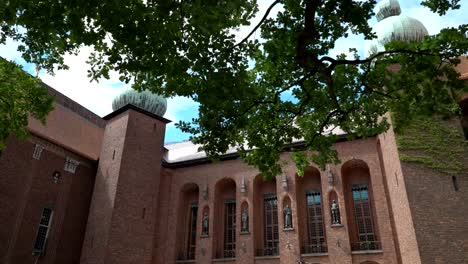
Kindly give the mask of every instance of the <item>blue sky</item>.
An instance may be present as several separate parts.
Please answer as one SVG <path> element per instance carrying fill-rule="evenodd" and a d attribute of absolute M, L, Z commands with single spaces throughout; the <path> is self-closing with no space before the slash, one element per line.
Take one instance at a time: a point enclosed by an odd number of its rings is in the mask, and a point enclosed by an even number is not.
<path fill-rule="evenodd" d="M 94 82 L 90 83 L 86 73 L 89 68 L 85 62 L 91 52 L 91 48 L 82 48 L 78 56 L 70 55 L 65 56 L 65 61 L 71 68 L 66 71 L 57 71 L 53 76 L 43 72 L 38 75 L 44 82 L 92 111 L 100 116 L 104 116 L 112 112 L 111 105 L 112 99 L 125 90 L 129 89 L 129 85 L 119 82 L 117 73 L 111 73 L 109 80 L 100 80 L 99 83 Z M 461 0 L 461 9 L 448 12 L 445 16 L 441 17 L 432 13 L 426 8 L 421 6 L 419 1 L 400 0 L 400 4 L 402 9 L 402 14 L 418 19 L 426 26 L 430 34 L 436 34 L 443 28 L 448 27 L 452 27 L 468 23 L 468 19 L 466 17 L 468 13 L 468 0 Z M 174 142 L 188 139 L 190 135 L 182 133 L 173 125 L 180 120 L 189 121 L 198 115 L 198 105 L 190 99 L 181 97 L 168 98 L 168 109 L 164 117 L 174 121 L 167 126 L 165 142 Z M 340 39 L 336 44 L 336 48 L 329 54 L 332 56 L 343 53 L 347 53 L 350 48 L 356 48 L 363 56 L 364 42 L 362 36 L 351 35 L 346 39 Z M 0 45 L 0 56 L 15 61 L 23 66 L 29 72 L 35 74 L 35 66 L 26 64 L 21 58 L 21 55 L 16 50 L 18 44 L 10 40 L 4 45 Z M 258 0 L 260 10 L 256 18 L 251 22 L 255 26 L 273 0 Z M 240 40 L 250 32 L 252 26 L 242 28 L 235 33 Z M 275 15 L 280 10 L 280 6 L 272 10 L 271 15 Z M 260 34 L 256 33 L 251 38 L 258 38 Z M 376 19 L 371 19 L 370 24 L 376 23 Z"/>

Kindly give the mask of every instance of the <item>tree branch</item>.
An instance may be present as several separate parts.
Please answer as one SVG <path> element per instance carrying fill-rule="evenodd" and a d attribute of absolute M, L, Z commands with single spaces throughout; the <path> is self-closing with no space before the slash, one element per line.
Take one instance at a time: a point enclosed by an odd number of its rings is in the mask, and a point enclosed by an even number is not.
<path fill-rule="evenodd" d="M 315 58 L 311 58 L 312 56 L 307 51 L 307 45 L 314 39 L 318 39 L 319 35 L 315 26 L 315 14 L 322 0 L 307 0 L 306 4 L 304 18 L 305 16 L 304 23 L 304 29 L 301 33 L 298 38 L 297 47 L 297 60 L 301 66 L 305 68 L 308 67 L 310 62 L 312 61 L 316 62 L 318 60 Z"/>
<path fill-rule="evenodd" d="M 400 49 L 395 49 L 397 50 L 383 51 L 379 52 L 366 59 L 360 60 L 361 59 L 355 60 L 339 60 L 332 58 L 328 56 L 324 56 L 318 61 L 322 63 L 325 61 L 327 61 L 331 63 L 328 69 L 332 70 L 338 65 L 358 65 L 372 62 L 372 61 L 381 56 L 391 54 L 402 53 L 418 55 L 440 56 L 442 55 L 440 54 L 436 54 L 428 52 L 430 50 L 412 51 L 414 50 Z"/>
<path fill-rule="evenodd" d="M 276 4 L 280 3 L 280 0 L 276 0 L 271 4 L 265 13 L 263 17 L 260 21 L 248 35 L 238 43 L 227 50 L 230 51 L 241 45 L 247 41 L 252 35 L 266 20 L 269 14 L 273 8 Z"/>

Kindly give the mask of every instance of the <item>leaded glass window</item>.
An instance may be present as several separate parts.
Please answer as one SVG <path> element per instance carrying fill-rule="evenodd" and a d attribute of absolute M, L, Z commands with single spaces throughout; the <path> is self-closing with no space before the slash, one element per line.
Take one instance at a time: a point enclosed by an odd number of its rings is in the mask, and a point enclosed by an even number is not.
<path fill-rule="evenodd" d="M 34 244 L 33 255 L 43 255 L 46 246 L 48 235 L 50 230 L 51 222 L 52 222 L 53 210 L 50 208 L 44 208 L 41 217 L 35 242 Z"/>
<path fill-rule="evenodd" d="M 196 241 L 196 225 L 197 221 L 198 205 L 197 203 L 192 203 L 190 206 L 189 216 L 188 223 L 187 244 L 186 253 L 186 258 L 190 260 L 195 259 Z"/>
<path fill-rule="evenodd" d="M 371 249 L 377 240 L 375 233 L 370 200 L 369 197 L 369 190 L 367 184 L 352 184 L 352 191 L 357 232 L 359 245 L 359 249 Z"/>
<path fill-rule="evenodd" d="M 224 239 L 224 243 L 223 258 L 235 258 L 236 240 L 236 204 L 235 200 L 227 200 L 225 203 L 225 218 Z"/>
<path fill-rule="evenodd" d="M 326 246 L 326 242 L 324 229 L 323 212 L 322 207 L 321 194 L 319 190 L 315 190 L 306 193 L 307 209 L 307 217 L 308 239 L 308 244 L 305 250 L 305 253 L 322 253 L 327 252 Z"/>
<path fill-rule="evenodd" d="M 277 199 L 276 195 L 266 195 L 264 198 L 264 229 L 265 227 L 264 234 L 264 255 L 278 255 L 279 251 L 278 250 L 279 237 L 278 228 L 278 206 Z"/>

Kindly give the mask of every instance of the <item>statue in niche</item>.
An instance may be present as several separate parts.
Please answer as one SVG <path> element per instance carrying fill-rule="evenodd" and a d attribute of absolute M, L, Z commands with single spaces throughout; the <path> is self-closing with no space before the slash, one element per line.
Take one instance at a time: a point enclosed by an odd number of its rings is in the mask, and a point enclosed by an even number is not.
<path fill-rule="evenodd" d="M 293 228 L 292 223 L 292 211 L 288 204 L 286 205 L 284 209 L 284 229 L 291 229 Z"/>
<path fill-rule="evenodd" d="M 248 210 L 247 208 L 243 208 L 242 210 L 241 219 L 241 232 L 249 232 L 249 221 Z"/>
<path fill-rule="evenodd" d="M 208 212 L 205 211 L 203 216 L 202 223 L 202 235 L 203 235 L 207 236 L 209 232 L 209 221 Z"/>
<path fill-rule="evenodd" d="M 331 209 L 332 219 L 332 223 L 333 225 L 337 225 L 341 224 L 340 215 L 339 206 L 336 201 L 337 200 L 333 200 L 332 202 Z"/>

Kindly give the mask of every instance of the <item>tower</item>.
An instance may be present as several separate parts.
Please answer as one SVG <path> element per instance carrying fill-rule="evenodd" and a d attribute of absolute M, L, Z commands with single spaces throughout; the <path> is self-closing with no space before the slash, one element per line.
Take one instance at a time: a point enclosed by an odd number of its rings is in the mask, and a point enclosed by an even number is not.
<path fill-rule="evenodd" d="M 113 104 L 115 111 L 104 118 L 107 122 L 104 134 L 98 169 L 82 252 L 81 263 L 136 263 L 140 264 L 151 263 L 153 251 L 154 232 L 158 202 L 158 194 L 165 128 L 169 120 L 162 118 L 166 108 L 166 99 L 148 92 L 140 93 L 130 91 L 116 98 Z"/>

